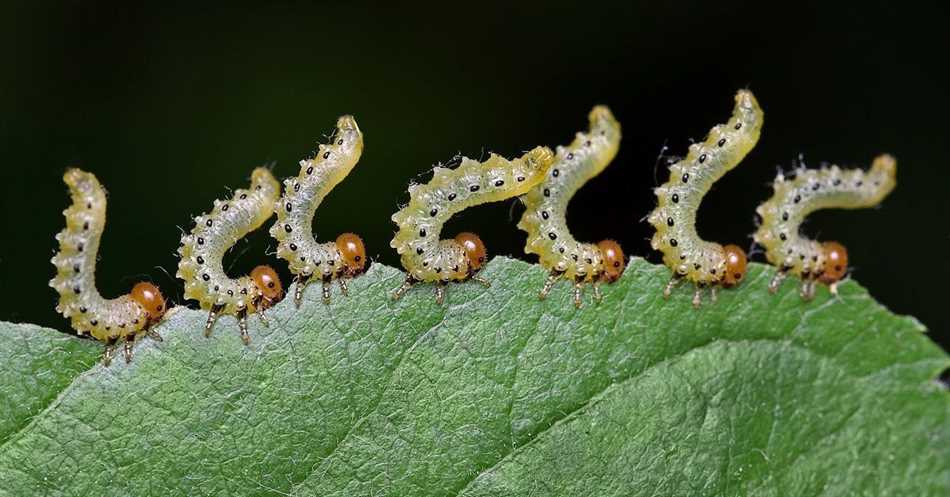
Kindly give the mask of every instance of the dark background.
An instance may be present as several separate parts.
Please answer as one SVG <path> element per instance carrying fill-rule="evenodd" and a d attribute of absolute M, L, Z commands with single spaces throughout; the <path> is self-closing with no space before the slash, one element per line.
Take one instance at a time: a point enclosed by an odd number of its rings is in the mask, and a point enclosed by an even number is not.
<path fill-rule="evenodd" d="M 273 160 L 278 177 L 292 176 L 342 113 L 354 113 L 365 134 L 366 150 L 359 165 L 318 210 L 317 230 L 325 241 L 348 229 L 362 234 L 375 260 L 398 266 L 398 257 L 387 245 L 395 229 L 388 218 L 405 199 L 407 182 L 458 152 L 478 158 L 490 150 L 511 156 L 540 144 L 565 144 L 583 127 L 592 104 L 608 103 L 623 125 L 624 139 L 615 163 L 579 193 L 570 206 L 571 229 L 582 240 L 617 238 L 629 254 L 660 258 L 649 250 L 650 226 L 640 221 L 655 204 L 650 188 L 667 178 L 663 168 L 654 177 L 654 165 L 664 142 L 677 154 L 728 117 L 737 88 L 753 89 L 767 114 L 762 139 L 743 164 L 721 180 L 704 202 L 699 224 L 703 237 L 748 245 L 755 206 L 769 196 L 776 165 L 788 167 L 800 152 L 812 166 L 824 160 L 865 167 L 877 153 L 891 152 L 899 159 L 899 186 L 879 210 L 822 212 L 811 218 L 806 231 L 847 244 L 858 280 L 894 312 L 916 315 L 944 346 L 948 345 L 947 279 L 950 274 L 948 139 L 947 16 L 936 7 L 886 6 L 867 1 L 848 7 L 797 2 L 779 12 L 760 2 L 610 6 L 593 1 L 576 8 L 551 4 L 470 10 L 433 7 L 423 10 L 281 3 L 270 7 L 213 9 L 162 4 L 163 8 L 127 7 L 122 2 L 66 3 L 43 7 L 5 6 L 0 25 L 3 56 L 0 84 L 2 223 L 0 250 L 0 319 L 69 328 L 53 309 L 57 296 L 45 284 L 54 272 L 49 260 L 68 200 L 60 174 L 73 164 L 94 172 L 110 191 L 108 226 L 103 240 L 97 284 L 107 297 L 125 293 L 136 279 L 149 278 L 180 303 L 181 286 L 164 272 L 174 274 L 179 231 L 231 188 L 245 185 L 251 168 Z M 472 209 L 452 220 L 447 233 L 465 229 L 481 232 L 492 253 L 522 256 L 524 234 L 514 227 L 521 211 L 509 202 Z M 286 266 L 263 253 L 274 245 L 263 229 L 233 251 L 235 275 L 263 262 Z"/>

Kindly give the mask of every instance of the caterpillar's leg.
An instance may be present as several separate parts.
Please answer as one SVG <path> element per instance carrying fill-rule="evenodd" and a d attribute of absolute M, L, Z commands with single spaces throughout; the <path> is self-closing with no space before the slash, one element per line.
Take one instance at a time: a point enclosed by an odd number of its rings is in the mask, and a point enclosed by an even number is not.
<path fill-rule="evenodd" d="M 204 333 L 206 337 L 210 337 L 212 333 L 212 328 L 221 310 L 223 309 L 224 305 L 213 305 L 209 311 L 209 315 L 206 322 L 205 329 Z"/>
<path fill-rule="evenodd" d="M 668 299 L 671 295 L 673 289 L 681 282 L 682 278 L 679 274 L 674 273 L 670 280 L 668 282 L 663 291 L 663 295 L 664 299 Z"/>
<path fill-rule="evenodd" d="M 595 281 L 592 286 L 593 288 L 593 297 L 595 301 L 599 304 L 602 300 L 603 296 L 600 289 L 600 283 L 599 281 Z"/>
<path fill-rule="evenodd" d="M 326 305 L 330 304 L 331 298 L 330 299 L 331 280 L 330 274 L 323 277 L 322 284 L 322 299 L 324 304 Z"/>
<path fill-rule="evenodd" d="M 710 299 L 712 303 L 716 303 L 718 299 L 718 287 L 714 285 L 710 289 Z"/>
<path fill-rule="evenodd" d="M 415 279 L 408 275 L 402 285 L 393 292 L 392 297 L 393 300 L 398 300 L 416 283 Z"/>
<path fill-rule="evenodd" d="M 787 273 L 785 268 L 780 268 L 770 282 L 768 286 L 768 290 L 770 294 L 775 294 L 779 288 L 783 280 L 787 277 Z"/>
<path fill-rule="evenodd" d="M 163 337 L 157 332 L 153 330 L 150 329 L 146 331 L 146 336 L 151 339 L 158 342 L 163 342 Z"/>
<path fill-rule="evenodd" d="M 110 366 L 115 352 L 115 347 L 116 339 L 110 339 L 106 344 L 102 357 L 101 361 L 103 366 L 106 367 Z"/>
<path fill-rule="evenodd" d="M 702 303 L 702 296 L 703 288 L 701 285 L 697 284 L 695 288 L 694 294 L 692 300 L 692 305 L 694 309 L 700 308 Z"/>
<path fill-rule="evenodd" d="M 349 295 L 348 290 L 348 286 L 346 280 L 346 276 L 342 276 L 337 279 L 338 282 L 343 296 L 348 297 Z"/>
<path fill-rule="evenodd" d="M 473 274 L 471 278 L 471 279 L 475 281 L 481 285 L 485 288 L 490 288 L 492 283 L 488 280 L 476 274 Z"/>
<path fill-rule="evenodd" d="M 250 336 L 248 332 L 247 317 L 247 311 L 246 307 L 238 311 L 237 316 L 240 333 L 240 337 L 245 345 L 250 345 Z"/>
<path fill-rule="evenodd" d="M 557 271 L 551 271 L 542 288 L 539 293 L 539 299 L 544 300 L 547 296 L 555 284 L 559 281 L 561 273 Z"/>
<path fill-rule="evenodd" d="M 268 307 L 271 302 L 265 298 L 261 297 L 256 304 L 257 313 L 260 320 L 264 325 L 269 327 L 269 322 L 266 316 L 265 311 L 266 307 Z"/>
<path fill-rule="evenodd" d="M 312 275 L 297 275 L 295 278 L 296 288 L 295 286 L 294 301 L 298 308 L 302 300 L 304 289 L 308 283 Z"/>
<path fill-rule="evenodd" d="M 801 284 L 799 293 L 801 298 L 806 301 L 809 301 L 813 299 L 815 294 L 815 279 L 808 277 L 806 277 Z"/>
<path fill-rule="evenodd" d="M 573 289 L 573 300 L 575 308 L 579 309 L 582 307 L 583 283 L 580 281 L 575 281 Z"/>
<path fill-rule="evenodd" d="M 135 334 L 131 334 L 124 337 L 123 351 L 125 360 L 127 364 L 132 362 L 134 351 L 133 347 L 135 342 Z"/>
<path fill-rule="evenodd" d="M 436 303 L 441 306 L 444 302 L 445 298 L 445 283 L 440 281 L 436 283 L 435 291 L 435 295 Z"/>

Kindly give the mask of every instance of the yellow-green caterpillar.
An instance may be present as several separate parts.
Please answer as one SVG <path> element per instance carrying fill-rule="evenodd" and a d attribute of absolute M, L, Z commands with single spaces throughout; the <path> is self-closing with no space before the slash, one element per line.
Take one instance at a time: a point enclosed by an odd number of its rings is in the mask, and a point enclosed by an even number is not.
<path fill-rule="evenodd" d="M 663 261 L 673 272 L 673 277 L 663 293 L 667 297 L 681 278 L 692 280 L 697 286 L 692 302 L 695 307 L 700 306 L 702 287 L 714 284 L 712 296 L 715 300 L 715 285 L 731 286 L 737 284 L 745 276 L 746 256 L 742 249 L 734 245 L 725 246 L 700 239 L 695 226 L 696 214 L 702 199 L 714 183 L 730 170 L 736 167 L 757 142 L 763 123 L 763 113 L 752 93 L 746 89 L 737 93 L 732 117 L 727 123 L 713 127 L 704 142 L 693 144 L 685 158 L 670 166 L 670 177 L 667 183 L 654 190 L 658 200 L 658 206 L 647 219 L 657 230 L 651 241 L 652 248 L 663 252 Z"/>
<path fill-rule="evenodd" d="M 176 276 L 184 281 L 185 298 L 198 301 L 202 309 L 210 310 L 204 333 L 209 337 L 216 318 L 221 314 L 237 315 L 241 337 L 245 344 L 249 344 L 250 338 L 247 330 L 246 315 L 256 311 L 264 319 L 263 311 L 282 297 L 282 288 L 279 278 L 274 270 L 268 266 L 257 266 L 249 276 L 232 279 L 226 274 L 222 261 L 227 250 L 248 233 L 258 228 L 273 215 L 273 207 L 280 194 L 280 185 L 267 168 L 260 167 L 252 172 L 250 190 L 238 189 L 230 200 L 215 200 L 212 211 L 195 218 L 195 226 L 191 232 L 183 236 L 178 252 L 180 260 Z"/>
<path fill-rule="evenodd" d="M 334 242 L 322 243 L 317 242 L 312 232 L 312 222 L 317 208 L 328 193 L 347 176 L 359 160 L 363 147 L 363 136 L 354 118 L 347 115 L 338 119 L 335 131 L 328 144 L 319 146 L 318 154 L 312 159 L 300 161 L 300 172 L 296 178 L 290 178 L 284 181 L 284 193 L 275 206 L 277 221 L 270 229 L 271 235 L 278 240 L 277 256 L 288 261 L 290 271 L 296 275 L 295 302 L 299 305 L 304 288 L 314 275 L 319 276 L 323 283 L 323 301 L 329 304 L 331 280 L 338 279 L 343 295 L 347 294 L 346 278 L 351 278 L 361 273 L 365 267 L 366 253 L 362 238 L 352 233 L 342 233 Z"/>
<path fill-rule="evenodd" d="M 566 279 L 574 283 L 574 305 L 581 308 L 582 283 L 593 283 L 595 299 L 600 300 L 599 282 L 618 280 L 624 269 L 624 256 L 619 244 L 611 240 L 604 240 L 596 244 L 578 242 L 571 234 L 566 222 L 566 209 L 571 198 L 589 180 L 604 170 L 617 154 L 621 137 L 620 125 L 606 106 L 596 106 L 589 114 L 589 132 L 578 133 L 570 146 L 557 148 L 555 161 L 542 181 L 521 198 L 527 209 L 517 226 L 528 233 L 525 252 L 539 255 L 540 265 L 551 273 L 538 296 L 543 300 L 557 281 Z"/>
<path fill-rule="evenodd" d="M 105 299 L 98 292 L 95 281 L 95 270 L 100 239 L 105 227 L 107 198 L 105 190 L 93 174 L 74 168 L 66 171 L 63 177 L 72 197 L 72 205 L 63 211 L 67 227 L 55 236 L 60 249 L 51 260 L 58 272 L 49 285 L 60 294 L 57 311 L 69 318 L 74 329 L 81 335 L 88 334 L 107 345 L 102 359 L 105 366 L 111 362 L 116 341 L 124 339 L 124 352 L 127 363 L 132 360 L 134 341 L 144 331 L 153 339 L 161 340 L 160 336 L 149 330 L 150 326 L 160 320 L 166 310 L 164 298 L 156 286 L 146 282 L 137 283 L 129 294 L 112 299 Z"/>
<path fill-rule="evenodd" d="M 802 277 L 800 296 L 807 300 L 813 298 L 816 280 L 830 285 L 832 292 L 836 294 L 836 283 L 846 276 L 848 268 L 847 252 L 844 246 L 836 242 L 820 242 L 802 236 L 799 229 L 805 218 L 816 210 L 832 208 L 849 209 L 868 208 L 878 204 L 896 187 L 896 161 L 891 155 L 881 155 L 875 158 L 869 172 L 858 169 L 842 169 L 837 166 L 809 169 L 800 166 L 789 179 L 781 172 L 773 182 L 774 195 L 755 210 L 762 220 L 754 236 L 755 242 L 765 248 L 768 261 L 780 269 L 769 285 L 769 290 L 774 293 L 788 273 Z"/>
<path fill-rule="evenodd" d="M 393 293 L 393 298 L 398 299 L 416 282 L 436 282 L 436 301 L 440 304 L 444 301 L 444 284 L 450 281 L 462 281 L 472 278 L 487 284 L 475 275 L 484 263 L 487 251 L 478 236 L 471 233 L 461 233 L 451 240 L 440 240 L 442 225 L 454 214 L 469 207 L 522 195 L 542 180 L 553 161 L 553 152 L 545 147 L 538 147 L 519 158 L 510 161 L 494 153 L 483 163 L 464 157 L 457 169 L 435 167 L 429 184 L 409 186 L 410 203 L 392 216 L 399 229 L 390 244 L 401 256 L 401 261 L 408 273 L 405 283 Z"/>

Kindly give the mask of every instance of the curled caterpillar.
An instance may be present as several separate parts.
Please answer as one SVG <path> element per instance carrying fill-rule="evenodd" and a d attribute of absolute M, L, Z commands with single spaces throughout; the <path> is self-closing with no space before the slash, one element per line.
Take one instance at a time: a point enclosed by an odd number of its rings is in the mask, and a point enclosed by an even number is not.
<path fill-rule="evenodd" d="M 273 213 L 273 206 L 280 194 L 280 185 L 267 168 L 260 167 L 252 172 L 250 190 L 238 189 L 230 200 L 215 200 L 212 212 L 194 218 L 196 225 L 190 233 L 183 236 L 178 251 L 180 260 L 176 276 L 184 281 L 185 298 L 199 301 L 202 309 L 210 310 L 204 333 L 209 337 L 213 324 L 220 314 L 237 315 L 241 337 L 245 344 L 250 343 L 246 320 L 247 313 L 258 312 L 261 319 L 265 321 L 264 310 L 279 301 L 283 295 L 281 282 L 275 271 L 270 266 L 257 266 L 250 275 L 234 279 L 228 277 L 223 266 L 223 258 L 227 250 L 248 233 L 260 227 Z"/>
<path fill-rule="evenodd" d="M 93 174 L 77 169 L 68 169 L 63 177 L 72 197 L 72 205 L 63 211 L 67 227 L 55 236 L 59 244 L 59 251 L 51 260 L 58 273 L 49 283 L 60 295 L 56 310 L 71 320 L 72 327 L 82 336 L 88 334 L 107 345 L 102 360 L 106 366 L 111 362 L 116 342 L 121 338 L 124 342 L 125 362 L 132 361 L 134 341 L 143 333 L 160 342 L 161 337 L 149 328 L 161 319 L 166 309 L 164 298 L 156 286 L 147 282 L 140 282 L 134 285 L 130 293 L 113 299 L 105 299 L 98 292 L 95 282 L 95 270 L 100 239 L 104 230 L 107 200 L 105 190 Z"/>
<path fill-rule="evenodd" d="M 400 228 L 390 244 L 401 256 L 401 261 L 408 273 L 404 284 L 392 294 L 397 300 L 417 282 L 436 282 L 436 301 L 441 305 L 444 299 L 444 286 L 447 282 L 474 279 L 487 286 L 488 282 L 476 276 L 487 256 L 487 250 L 478 236 L 472 233 L 461 233 L 453 239 L 443 240 L 439 238 L 443 224 L 454 214 L 469 207 L 522 195 L 541 181 L 553 162 L 553 152 L 545 147 L 538 147 L 521 157 L 510 161 L 494 153 L 483 163 L 464 157 L 457 169 L 435 167 L 429 184 L 413 185 L 409 187 L 410 203 L 391 217 Z"/>
<path fill-rule="evenodd" d="M 802 236 L 798 228 L 808 215 L 817 210 L 830 208 L 853 209 L 872 207 L 880 203 L 896 186 L 896 161 L 891 155 L 882 155 L 875 158 L 869 172 L 858 169 L 842 169 L 837 166 L 809 169 L 802 167 L 795 170 L 792 179 L 780 173 L 773 182 L 774 195 L 756 209 L 761 222 L 754 236 L 755 242 L 765 248 L 768 261 L 780 269 L 769 285 L 769 291 L 775 293 L 788 273 L 801 276 L 800 297 L 806 300 L 813 299 L 816 281 L 830 285 L 831 291 L 836 294 L 836 283 L 846 276 L 848 269 L 848 260 L 846 248 L 837 242 L 819 242 Z"/>
<path fill-rule="evenodd" d="M 727 172 L 737 166 L 758 141 L 763 121 L 763 113 L 751 92 L 743 90 L 737 93 L 732 117 L 726 124 L 713 127 L 704 142 L 691 145 L 687 157 L 670 166 L 670 177 L 667 183 L 654 190 L 658 200 L 658 206 L 647 218 L 657 231 L 650 242 L 653 248 L 662 252 L 664 262 L 674 273 L 664 292 L 667 298 L 676 284 L 683 278 L 693 281 L 696 287 L 693 299 L 694 308 L 700 305 L 703 286 L 712 285 L 712 297 L 715 301 L 715 285 L 736 286 L 746 274 L 746 253 L 736 245 L 723 245 L 703 240 L 699 237 L 695 227 L 696 214 L 702 199 L 714 183 Z"/>
<path fill-rule="evenodd" d="M 354 233 L 342 233 L 334 242 L 320 243 L 315 240 L 312 230 L 312 222 L 317 208 L 328 193 L 347 176 L 359 160 L 363 147 L 363 136 L 353 116 L 343 116 L 338 119 L 335 131 L 329 144 L 320 145 L 318 153 L 314 159 L 300 161 L 301 170 L 297 177 L 285 180 L 284 194 L 276 204 L 277 222 L 270 229 L 271 235 L 278 240 L 277 256 L 288 261 L 290 270 L 296 277 L 295 302 L 299 305 L 304 288 L 314 275 L 318 273 L 323 283 L 323 299 L 326 304 L 330 302 L 330 284 L 333 279 L 337 280 L 344 295 L 348 293 L 346 279 L 362 274 L 366 263 L 366 252 L 362 239 Z"/>
<path fill-rule="evenodd" d="M 541 266 L 550 271 L 550 275 L 539 294 L 539 298 L 544 299 L 558 280 L 565 279 L 574 282 L 574 305 L 580 309 L 582 303 L 582 283 L 593 283 L 595 300 L 600 300 L 599 282 L 614 282 L 622 274 L 625 264 L 624 256 L 619 244 L 611 240 L 604 240 L 596 244 L 577 242 L 571 234 L 566 223 L 566 209 L 571 198 L 588 180 L 602 172 L 616 155 L 621 137 L 620 125 L 606 106 L 597 106 L 589 113 L 589 133 L 578 133 L 570 146 L 557 148 L 555 161 L 542 182 L 521 197 L 527 209 L 517 226 L 529 234 L 524 252 L 538 254 Z"/>

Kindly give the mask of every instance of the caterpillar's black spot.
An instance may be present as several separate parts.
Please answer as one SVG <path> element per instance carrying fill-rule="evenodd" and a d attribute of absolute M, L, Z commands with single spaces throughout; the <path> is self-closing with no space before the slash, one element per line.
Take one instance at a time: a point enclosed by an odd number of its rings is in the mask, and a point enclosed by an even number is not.
<path fill-rule="evenodd" d="M 684 173 L 682 176 L 682 181 L 683 183 L 687 183 L 689 179 L 689 175 L 688 173 Z"/>
<path fill-rule="evenodd" d="M 550 197 L 551 194 L 550 189 L 546 188 L 543 191 L 543 195 L 546 197 Z"/>
<path fill-rule="evenodd" d="M 672 202 L 674 203 L 678 203 L 679 199 L 679 195 L 674 193 L 671 197 Z"/>
<path fill-rule="evenodd" d="M 735 130 L 737 130 L 741 129 L 742 125 L 742 123 L 741 122 L 737 122 L 734 127 Z"/>
<path fill-rule="evenodd" d="M 447 197 L 449 201 L 452 201 L 458 196 L 454 193 L 450 193 Z"/>
<path fill-rule="evenodd" d="M 92 203 L 87 203 L 86 205 L 87 209 L 92 209 Z"/>
<path fill-rule="evenodd" d="M 560 174 L 558 169 L 553 169 L 552 172 L 552 176 L 554 177 L 558 177 L 559 175 Z"/>
<path fill-rule="evenodd" d="M 549 219 L 549 213 L 546 211 L 542 211 L 541 214 L 542 218 L 546 220 Z"/>
<path fill-rule="evenodd" d="M 550 232 L 549 231 L 548 236 L 551 240 L 555 240 L 557 237 L 556 233 L 552 232 Z"/>
<path fill-rule="evenodd" d="M 223 211 L 227 211 L 229 208 L 229 204 L 224 204 L 221 209 Z"/>
<path fill-rule="evenodd" d="M 81 268 L 79 264 L 74 264 L 73 267 L 73 269 L 75 273 L 79 273 Z"/>
<path fill-rule="evenodd" d="M 815 191 L 817 191 L 820 187 L 820 183 L 814 183 L 812 186 L 812 190 Z"/>
<path fill-rule="evenodd" d="M 206 273 L 202 275 L 202 279 L 205 281 L 209 281 L 211 276 Z"/>
<path fill-rule="evenodd" d="M 338 140 L 337 144 L 339 145 L 343 145 L 344 141 L 342 138 Z"/>
<path fill-rule="evenodd" d="M 480 188 L 480 186 L 478 185 L 471 185 L 469 188 L 470 192 L 477 192 Z"/>
<path fill-rule="evenodd" d="M 670 239 L 670 241 L 669 242 L 672 247 L 676 247 L 678 245 L 678 241 L 675 239 Z"/>
<path fill-rule="evenodd" d="M 717 143 L 717 144 L 719 147 L 723 147 L 725 145 L 726 141 L 726 139 L 725 138 L 721 138 Z"/>
<path fill-rule="evenodd" d="M 98 324 L 98 320 L 94 319 L 90 321 L 90 324 L 93 326 L 97 326 Z"/>
<path fill-rule="evenodd" d="M 782 241 L 786 241 L 787 239 L 787 237 L 785 233 L 780 233 L 780 235 L 779 236 Z"/>
<path fill-rule="evenodd" d="M 699 163 L 704 163 L 707 157 L 708 156 L 704 153 L 702 154 L 701 154 L 698 160 L 699 160 Z"/>
<path fill-rule="evenodd" d="M 78 252 L 82 252 L 84 249 L 84 245 L 83 243 L 79 243 L 77 246 L 77 250 Z"/>
<path fill-rule="evenodd" d="M 89 310 L 84 306 L 81 306 L 79 309 L 81 313 L 85 313 Z"/>
<path fill-rule="evenodd" d="M 299 192 L 301 185 L 299 183 L 295 183 L 294 187 L 294 191 L 297 192 Z"/>
<path fill-rule="evenodd" d="M 574 158 L 574 154 L 572 153 L 568 153 L 567 158 L 567 160 L 573 160 Z"/>
<path fill-rule="evenodd" d="M 330 152 L 328 151 L 324 153 L 323 156 L 324 159 L 328 159 L 330 155 Z"/>
<path fill-rule="evenodd" d="M 213 220 L 209 218 L 210 219 L 207 219 L 206 223 L 205 223 L 207 227 L 212 227 L 213 223 Z"/>
<path fill-rule="evenodd" d="M 239 198 L 242 199 L 242 200 L 247 198 L 247 194 L 246 193 L 242 193 Z"/>
<path fill-rule="evenodd" d="M 505 182 L 502 180 L 496 180 L 494 184 L 496 187 L 500 187 L 504 185 Z"/>
<path fill-rule="evenodd" d="M 297 250 L 297 246 L 295 243 L 291 243 L 290 242 L 289 247 L 291 251 L 295 251 Z"/>
<path fill-rule="evenodd" d="M 79 294 L 81 293 L 81 287 L 77 285 L 73 289 L 74 293 L 78 295 Z"/>
<path fill-rule="evenodd" d="M 434 208 L 430 210 L 430 216 L 434 217 L 437 215 L 438 211 L 436 208 Z"/>
<path fill-rule="evenodd" d="M 233 290 L 228 290 L 227 293 L 229 296 L 233 296 L 234 294 Z"/>
<path fill-rule="evenodd" d="M 83 230 L 88 230 L 89 228 L 89 223 L 87 220 L 83 225 Z"/>
<path fill-rule="evenodd" d="M 196 258 L 196 262 L 199 264 L 203 264 L 205 261 L 203 257 L 201 256 L 197 256 Z"/>
<path fill-rule="evenodd" d="M 801 200 L 801 196 L 799 195 L 795 195 L 794 199 L 793 197 L 793 202 L 795 203 L 799 203 Z"/>
<path fill-rule="evenodd" d="M 204 241 L 203 237 L 199 237 L 197 238 L 197 242 L 199 245 L 203 245 L 205 243 L 205 239 Z"/>
<path fill-rule="evenodd" d="M 515 179 L 519 182 L 523 182 L 526 178 L 523 176 L 519 176 Z"/>
<path fill-rule="evenodd" d="M 782 216 L 782 220 L 785 221 L 787 221 L 789 218 L 789 213 L 787 212 L 783 212 Z"/>
<path fill-rule="evenodd" d="M 287 224 L 284 225 L 284 229 L 287 233 L 291 233 L 292 232 L 292 228 L 291 225 Z"/>
<path fill-rule="evenodd" d="M 425 237 L 427 234 L 427 232 L 424 228 L 419 230 L 419 236 L 421 237 Z"/>
<path fill-rule="evenodd" d="M 422 255 L 424 253 L 424 249 L 422 247 L 418 247 L 416 250 L 416 252 L 418 255 Z"/>
<path fill-rule="evenodd" d="M 563 254 L 565 252 L 565 248 L 563 247 L 559 247 L 559 252 Z"/>
<path fill-rule="evenodd" d="M 669 227 L 673 227 L 674 225 L 674 220 L 672 217 L 668 217 L 666 222 Z"/>

